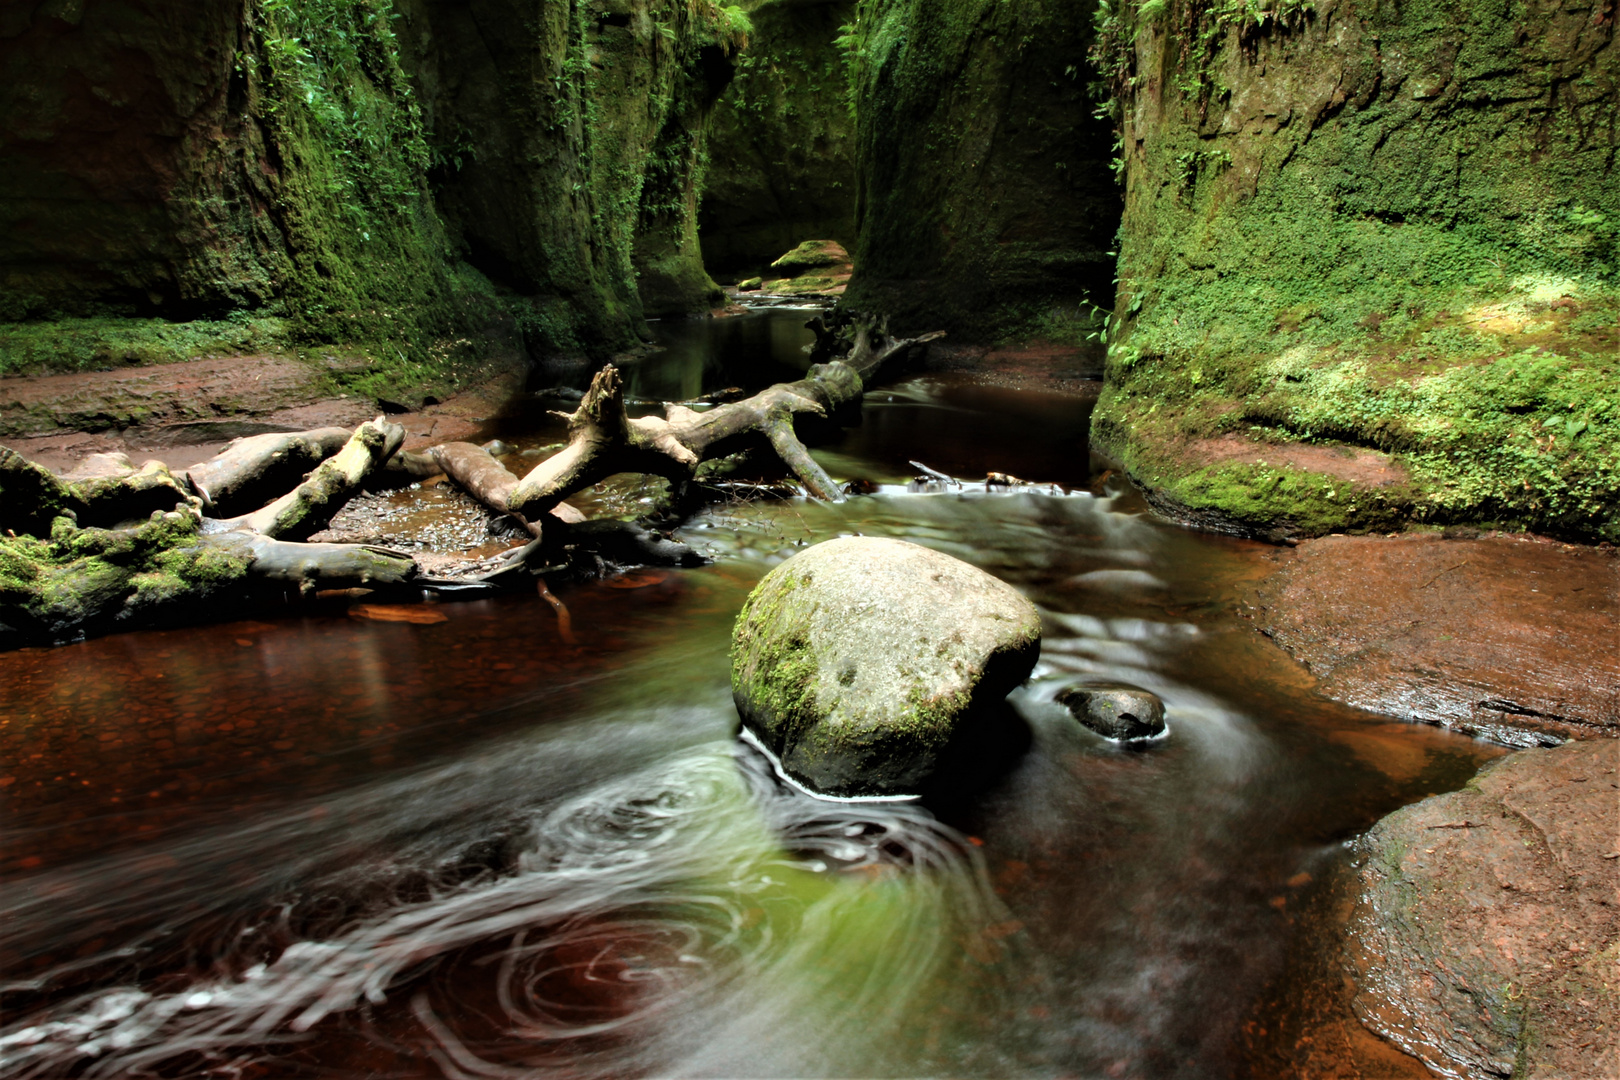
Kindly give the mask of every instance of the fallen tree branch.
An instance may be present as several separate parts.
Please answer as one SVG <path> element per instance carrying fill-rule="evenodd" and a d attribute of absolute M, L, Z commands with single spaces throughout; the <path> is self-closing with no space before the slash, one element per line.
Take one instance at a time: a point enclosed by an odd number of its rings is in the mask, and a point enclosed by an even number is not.
<path fill-rule="evenodd" d="M 793 427 L 800 414 L 826 418 L 861 399 L 866 385 L 890 359 L 944 335 L 936 332 L 909 339 L 892 339 L 885 326 L 865 319 L 856 324 L 848 358 L 813 366 L 802 380 L 774 385 L 749 398 L 701 412 L 679 405 L 667 405 L 665 417 L 628 418 L 624 411 L 623 386 L 617 370 L 610 365 L 597 374 L 576 411 L 567 415 L 570 439 L 566 448 L 536 466 L 507 496 L 510 509 L 531 517 L 583 489 L 621 471 L 663 476 L 674 482 L 688 481 L 701 461 L 728 453 L 750 440 L 765 439 L 814 497 L 837 501 L 843 497 L 840 488 L 812 458 Z"/>
<path fill-rule="evenodd" d="M 228 527 L 248 530 L 273 538 L 296 540 L 304 539 L 323 529 L 359 488 L 367 476 L 385 464 L 399 449 L 405 438 L 404 428 L 380 416 L 359 426 L 340 451 L 320 464 L 305 481 L 282 497 L 254 512 L 229 520 Z"/>
<path fill-rule="evenodd" d="M 290 542 L 242 530 L 200 536 L 199 544 L 248 560 L 247 571 L 259 579 L 296 586 L 306 596 L 319 589 L 396 587 L 412 584 L 418 577 L 418 568 L 414 558 L 404 553 L 372 545 Z"/>
<path fill-rule="evenodd" d="M 350 430 L 342 427 L 328 427 L 301 432 L 264 434 L 236 439 L 211 459 L 187 469 L 185 473 L 198 488 L 215 516 L 230 517 L 251 512 L 292 488 L 309 472 L 342 449 L 352 436 Z"/>

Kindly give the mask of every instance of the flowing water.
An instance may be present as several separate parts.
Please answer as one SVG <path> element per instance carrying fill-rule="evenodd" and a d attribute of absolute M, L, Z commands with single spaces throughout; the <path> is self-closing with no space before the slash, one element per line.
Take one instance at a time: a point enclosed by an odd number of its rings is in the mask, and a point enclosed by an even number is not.
<path fill-rule="evenodd" d="M 1086 399 L 1003 392 L 926 375 L 869 395 L 859 425 L 817 454 L 835 475 L 874 481 L 878 492 L 835 505 L 786 500 L 721 505 L 691 522 L 682 537 L 717 558 L 698 570 L 642 571 L 564 591 L 574 629 L 565 641 L 552 610 L 530 595 L 360 612 L 318 605 L 275 617 L 0 654 L 0 795 L 5 802 L 0 1076 L 485 1077 L 1045 1076 L 1188 1077 L 1335 1075 L 1335 1063 L 1378 1058 L 1386 1076 L 1424 1076 L 1420 1065 L 1371 1044 L 1352 1019 L 1335 965 L 1345 841 L 1395 807 L 1460 784 L 1496 750 L 1463 738 L 1334 706 L 1239 616 L 1236 599 L 1264 567 L 1259 546 L 1158 524 L 1125 489 L 1092 487 Z M 850 533 L 904 537 L 974 562 L 1032 596 L 1046 620 L 1042 658 L 1030 683 L 1012 696 L 1029 744 L 984 787 L 940 805 L 822 802 L 791 790 L 737 738 L 726 663 L 730 626 L 749 589 L 770 567 L 810 542 Z M 777 311 L 724 322 L 667 325 L 668 350 L 628 372 L 632 395 L 680 398 L 725 385 L 758 386 L 802 368 L 803 313 Z M 1080 675 L 1127 679 L 1166 699 L 1170 737 L 1143 750 L 1125 750 L 1077 727 L 1051 696 Z M 969 480 L 996 469 L 1045 483 L 1015 492 L 908 490 L 911 458 Z M 492 429 L 524 449 L 556 442 L 559 428 L 517 415 Z"/>

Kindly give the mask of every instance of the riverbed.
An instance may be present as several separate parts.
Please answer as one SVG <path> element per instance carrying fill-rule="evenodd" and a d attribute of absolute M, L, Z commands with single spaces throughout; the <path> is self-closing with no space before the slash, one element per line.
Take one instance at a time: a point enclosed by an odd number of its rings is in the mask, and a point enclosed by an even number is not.
<path fill-rule="evenodd" d="M 1337 705 L 1237 614 L 1237 599 L 1264 572 L 1258 544 L 1164 525 L 1086 449 L 1090 397 L 988 387 L 967 377 L 922 373 L 875 390 L 844 433 L 815 452 L 834 477 L 867 481 L 872 492 L 835 505 L 790 498 L 717 504 L 678 533 L 714 561 L 698 569 L 642 570 L 560 590 L 571 625 L 531 594 L 359 611 L 334 600 L 269 617 L 0 654 L 0 798 L 4 799 L 2 1076 L 618 1077 L 629 1076 L 1323 1076 L 1375 1061 L 1382 1076 L 1427 1076 L 1422 1066 L 1361 1031 L 1337 975 L 1347 841 L 1396 808 L 1464 783 L 1497 747 Z M 965 559 L 1013 584 L 1040 605 L 1046 637 L 1033 679 L 1011 697 L 1023 740 L 976 785 L 937 805 L 829 803 L 793 791 L 738 739 L 726 660 L 731 624 L 754 582 L 804 545 L 849 534 L 902 537 Z M 772 310 L 729 320 L 660 324 L 665 350 L 626 369 L 631 397 L 686 398 L 733 385 L 752 390 L 803 369 L 804 311 Z M 1165 698 L 1170 736 L 1144 749 L 1121 748 L 1074 724 L 1051 696 L 1081 675 L 1133 681 Z M 521 457 L 562 437 L 539 397 L 519 400 L 488 427 Z M 598 505 L 631 509 L 646 493 L 624 484 L 593 495 Z M 962 481 L 919 486 L 914 460 Z M 989 471 L 1026 478 L 1030 486 L 986 490 Z"/>

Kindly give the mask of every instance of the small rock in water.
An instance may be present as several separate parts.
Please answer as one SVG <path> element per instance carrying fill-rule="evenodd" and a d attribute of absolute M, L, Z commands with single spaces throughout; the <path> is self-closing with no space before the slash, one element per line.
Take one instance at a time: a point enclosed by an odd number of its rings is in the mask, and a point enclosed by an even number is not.
<path fill-rule="evenodd" d="M 1123 683 L 1096 683 L 1074 685 L 1064 688 L 1055 697 L 1081 724 L 1110 739 L 1130 741 L 1154 738 L 1165 731 L 1163 702 L 1158 696 L 1146 690 Z"/>
<path fill-rule="evenodd" d="M 1040 651 L 1040 617 L 1034 605 L 1013 588 L 965 562 L 918 545 L 887 538 L 847 537 L 815 545 L 779 565 L 753 590 L 739 617 L 733 635 L 732 680 L 735 701 L 745 724 L 793 778 L 814 791 L 837 796 L 918 794 L 943 782 L 968 741 L 999 731 L 995 706 L 1030 673 Z"/>
<path fill-rule="evenodd" d="M 505 456 L 515 452 L 513 447 L 499 439 L 492 439 L 482 445 L 481 449 L 492 456 Z"/>

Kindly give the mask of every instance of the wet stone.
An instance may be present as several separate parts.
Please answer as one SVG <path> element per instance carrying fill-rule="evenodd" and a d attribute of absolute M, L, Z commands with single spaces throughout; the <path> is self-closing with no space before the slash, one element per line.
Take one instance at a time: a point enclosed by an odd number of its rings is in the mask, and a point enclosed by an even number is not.
<path fill-rule="evenodd" d="M 1151 692 L 1125 683 L 1093 683 L 1072 685 L 1058 692 L 1054 700 L 1066 707 L 1072 716 L 1082 724 L 1106 738 L 1124 741 L 1150 739 L 1165 733 L 1163 700 Z"/>

